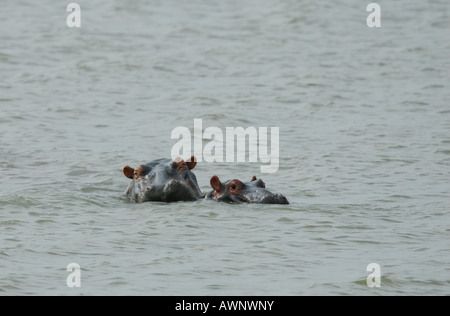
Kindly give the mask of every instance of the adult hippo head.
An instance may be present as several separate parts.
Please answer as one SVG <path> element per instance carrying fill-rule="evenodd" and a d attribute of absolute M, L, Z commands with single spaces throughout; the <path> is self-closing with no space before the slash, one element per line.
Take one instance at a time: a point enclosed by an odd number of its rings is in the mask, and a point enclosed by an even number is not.
<path fill-rule="evenodd" d="M 250 182 L 244 183 L 237 179 L 229 180 L 223 183 L 219 179 L 217 176 L 213 176 L 210 181 L 211 187 L 214 189 L 206 195 L 206 199 L 213 199 L 220 202 L 237 203 L 239 204 L 246 203 L 275 204 L 289 204 L 289 203 L 285 196 L 278 194 L 273 194 L 265 188 L 265 184 L 261 179 L 257 179 L 254 175 Z"/>
<path fill-rule="evenodd" d="M 202 197 L 203 195 L 198 185 L 196 177 L 191 170 L 195 168 L 196 164 L 195 157 L 192 156 L 190 160 L 186 162 L 182 159 L 178 158 L 173 161 L 169 159 L 158 159 L 144 165 L 140 165 L 134 169 L 128 166 L 124 167 L 123 172 L 126 177 L 133 180 L 128 187 L 126 193 L 133 201 L 140 203 L 148 201 L 174 202 L 177 201 L 193 201 Z"/>

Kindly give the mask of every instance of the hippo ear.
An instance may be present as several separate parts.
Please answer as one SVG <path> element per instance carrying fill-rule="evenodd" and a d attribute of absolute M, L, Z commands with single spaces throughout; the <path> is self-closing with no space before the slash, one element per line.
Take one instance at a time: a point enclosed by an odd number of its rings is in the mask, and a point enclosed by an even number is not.
<path fill-rule="evenodd" d="M 178 157 L 173 161 L 172 166 L 172 167 L 178 169 L 179 172 L 184 171 L 188 168 L 186 162 L 180 157 Z"/>
<path fill-rule="evenodd" d="M 256 186 L 259 187 L 264 188 L 266 187 L 264 181 L 262 179 L 258 179 L 257 181 L 256 179 Z"/>
<path fill-rule="evenodd" d="M 181 157 L 177 157 L 177 158 L 173 160 L 172 164 L 171 164 L 173 168 L 179 168 L 179 167 L 182 163 L 183 162 L 184 162 L 182 158 Z"/>
<path fill-rule="evenodd" d="M 195 156 L 191 156 L 187 161 L 186 163 L 188 167 L 190 170 L 195 168 L 196 164 L 197 164 L 197 160 L 196 160 Z"/>
<path fill-rule="evenodd" d="M 134 169 L 128 166 L 125 166 L 123 169 L 123 174 L 128 178 L 133 179 L 134 177 Z"/>
<path fill-rule="evenodd" d="M 265 184 L 261 179 L 257 179 L 257 177 L 255 176 L 253 176 L 251 182 L 258 181 L 254 184 L 258 187 L 260 187 L 265 188 Z"/>
<path fill-rule="evenodd" d="M 217 192 L 220 192 L 221 190 L 221 185 L 222 185 L 218 177 L 219 176 L 214 175 L 210 180 L 210 184 L 213 189 Z"/>
<path fill-rule="evenodd" d="M 266 187 L 265 182 L 261 179 L 258 180 L 259 183 L 258 184 L 263 188 L 265 188 Z"/>

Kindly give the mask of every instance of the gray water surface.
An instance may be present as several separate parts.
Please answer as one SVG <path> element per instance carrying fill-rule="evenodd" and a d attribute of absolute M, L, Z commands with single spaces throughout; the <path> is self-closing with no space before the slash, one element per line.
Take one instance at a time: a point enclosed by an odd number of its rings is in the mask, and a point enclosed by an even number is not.
<path fill-rule="evenodd" d="M 450 104 L 450 37 L 449 1 L 381 1 L 381 28 L 369 28 L 366 24 L 368 2 L 279 0 L 251 1 L 81 1 L 81 28 L 67 28 L 66 2 L 47 0 L 43 1 L 10 1 L 1 4 L 0 30 L 0 295 L 446 295 L 450 295 Z M 199 163 L 194 170 L 202 190 L 207 193 L 211 176 L 218 175 L 221 179 L 261 177 L 269 190 L 286 195 L 291 205 L 229 205 L 210 201 L 132 204 L 122 195 L 130 181 L 122 175 L 122 166 L 145 163 L 158 158 L 169 158 L 174 142 L 170 134 L 175 127 L 186 126 L 192 130 L 195 118 L 203 119 L 203 127 L 280 127 L 280 165 L 277 173 L 261 174 L 260 163 Z M 81 266 L 81 288 L 69 288 L 66 283 L 70 262 Z M 381 269 L 381 288 L 368 288 L 369 263 L 377 263 Z"/>

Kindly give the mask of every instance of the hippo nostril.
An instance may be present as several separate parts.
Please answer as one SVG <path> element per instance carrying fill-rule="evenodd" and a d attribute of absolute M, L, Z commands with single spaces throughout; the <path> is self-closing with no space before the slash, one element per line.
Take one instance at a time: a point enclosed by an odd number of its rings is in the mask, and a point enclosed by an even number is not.
<path fill-rule="evenodd" d="M 151 187 L 147 187 L 146 190 L 146 191 L 150 191 L 151 189 Z"/>

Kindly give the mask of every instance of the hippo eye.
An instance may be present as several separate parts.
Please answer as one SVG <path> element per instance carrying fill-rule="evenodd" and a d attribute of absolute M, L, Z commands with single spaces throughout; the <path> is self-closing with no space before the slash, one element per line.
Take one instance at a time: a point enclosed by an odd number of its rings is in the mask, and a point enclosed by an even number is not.
<path fill-rule="evenodd" d="M 237 186 L 234 184 L 232 184 L 231 187 L 234 191 L 235 190 Z"/>

